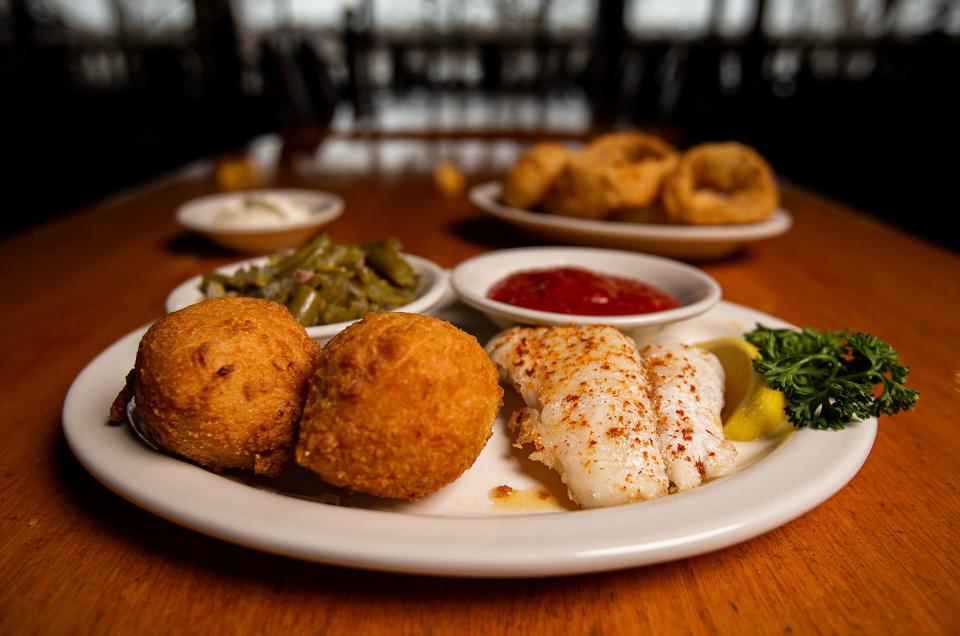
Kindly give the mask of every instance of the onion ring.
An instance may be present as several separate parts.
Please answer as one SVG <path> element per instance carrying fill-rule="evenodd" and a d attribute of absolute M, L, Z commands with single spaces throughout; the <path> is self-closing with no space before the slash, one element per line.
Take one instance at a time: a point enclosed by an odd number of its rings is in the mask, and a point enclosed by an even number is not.
<path fill-rule="evenodd" d="M 602 135 L 589 144 L 570 161 L 561 173 L 544 201 L 546 211 L 561 215 L 600 219 L 607 218 L 624 208 L 644 208 L 655 202 L 659 193 L 663 177 L 673 169 L 677 161 L 677 154 L 673 146 L 654 136 L 633 132 Z"/>
<path fill-rule="evenodd" d="M 541 203 L 548 190 L 570 159 L 572 155 L 571 151 L 561 144 L 549 142 L 541 142 L 528 149 L 512 167 L 502 183 L 502 200 L 510 207 L 522 209 L 530 209 Z"/>
<path fill-rule="evenodd" d="M 572 159 L 554 183 L 543 202 L 544 210 L 556 214 L 594 219 L 605 219 L 625 208 L 644 208 L 656 201 L 664 175 L 673 169 L 677 161 L 676 149 L 660 138 L 635 132 L 605 134 L 591 142 Z"/>
<path fill-rule="evenodd" d="M 579 159 L 604 167 L 620 196 L 620 208 L 642 208 L 654 202 L 658 196 L 663 178 L 675 168 L 678 160 L 678 152 L 673 146 L 659 137 L 637 132 L 625 132 L 604 135 L 595 139 L 579 153 Z"/>
<path fill-rule="evenodd" d="M 700 225 L 736 224 L 758 222 L 769 218 L 777 206 L 779 199 L 771 167 L 753 148 L 736 142 L 702 144 L 692 148 L 681 157 L 676 169 L 665 181 L 663 189 L 663 203 L 671 219 L 682 223 Z"/>
<path fill-rule="evenodd" d="M 586 162 L 577 156 L 568 163 L 554 183 L 543 202 L 543 207 L 546 212 L 564 216 L 600 219 L 609 217 L 621 204 L 620 192 L 606 171 L 600 167 Z"/>

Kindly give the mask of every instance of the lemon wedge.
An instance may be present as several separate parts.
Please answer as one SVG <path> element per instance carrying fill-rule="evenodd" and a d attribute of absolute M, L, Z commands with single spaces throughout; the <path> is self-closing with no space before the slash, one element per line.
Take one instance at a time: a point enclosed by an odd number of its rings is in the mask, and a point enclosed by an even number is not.
<path fill-rule="evenodd" d="M 777 432 L 785 424 L 785 397 L 783 393 L 770 388 L 762 377 L 754 371 L 751 360 L 760 357 L 758 350 L 748 342 L 740 338 L 728 337 L 697 343 L 703 348 L 716 355 L 723 367 L 726 376 L 725 391 L 725 404 L 722 415 L 725 438 L 738 441 L 754 440 Z"/>

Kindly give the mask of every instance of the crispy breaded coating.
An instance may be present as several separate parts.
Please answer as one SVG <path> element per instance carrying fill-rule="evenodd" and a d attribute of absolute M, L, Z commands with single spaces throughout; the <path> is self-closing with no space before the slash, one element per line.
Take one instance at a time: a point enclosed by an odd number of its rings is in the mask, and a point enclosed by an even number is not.
<path fill-rule="evenodd" d="M 579 152 L 580 160 L 600 166 L 608 174 L 610 181 L 618 189 L 621 208 L 633 208 L 649 206 L 657 199 L 664 176 L 672 171 L 677 164 L 678 153 L 675 147 L 657 136 L 636 132 L 621 132 L 599 136 Z"/>
<path fill-rule="evenodd" d="M 624 205 L 617 185 L 611 177 L 609 170 L 602 166 L 582 159 L 578 154 L 570 160 L 554 181 L 543 202 L 543 207 L 546 212 L 557 215 L 593 219 L 603 219 L 608 217 Z"/>
<path fill-rule="evenodd" d="M 539 205 L 557 177 L 572 156 L 572 152 L 561 144 L 550 142 L 541 142 L 528 149 L 511 168 L 502 183 L 502 198 L 507 205 L 515 208 L 529 209 Z"/>
<path fill-rule="evenodd" d="M 283 305 L 254 298 L 221 298 L 202 302 L 172 313 L 155 323 L 142 338 L 131 378 L 138 411 L 150 435 L 160 446 L 214 470 L 245 469 L 260 474 L 277 475 L 289 462 L 310 376 L 319 347 Z M 123 411 L 120 402 L 128 399 L 122 391 L 110 414 L 115 418 Z"/>
<path fill-rule="evenodd" d="M 377 496 L 413 500 L 424 496 L 454 481 L 473 464 L 488 440 L 503 397 L 496 368 L 474 337 L 443 321 L 427 316 L 394 312 L 367 314 L 362 321 L 350 326 L 328 343 L 320 353 L 301 422 L 296 458 L 299 464 L 318 473 L 326 482 Z"/>
<path fill-rule="evenodd" d="M 598 219 L 604 219 L 623 209 L 648 207 L 657 200 L 664 175 L 672 171 L 677 161 L 676 148 L 657 137 L 636 132 L 624 132 L 604 135 L 595 139 L 572 158 L 558 175 L 544 200 L 543 206 L 546 211 L 558 215 Z"/>
<path fill-rule="evenodd" d="M 735 142 L 701 144 L 690 149 L 683 155 L 674 171 L 665 180 L 663 190 L 663 202 L 670 218 L 681 223 L 697 225 L 752 223 L 766 220 L 773 214 L 779 202 L 779 195 L 771 167 L 761 155 L 751 147 Z"/>

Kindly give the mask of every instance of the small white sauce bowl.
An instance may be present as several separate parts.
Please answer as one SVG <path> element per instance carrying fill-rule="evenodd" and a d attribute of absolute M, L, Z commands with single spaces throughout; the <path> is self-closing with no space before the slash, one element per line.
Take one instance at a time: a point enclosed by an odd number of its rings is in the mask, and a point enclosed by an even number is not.
<path fill-rule="evenodd" d="M 391 310 L 410 313 L 425 313 L 442 302 L 447 295 L 449 287 L 449 275 L 447 271 L 435 263 L 427 259 L 409 254 L 402 255 L 421 278 L 416 297 L 411 303 Z M 203 275 L 198 275 L 186 281 L 177 287 L 168 295 L 165 305 L 168 314 L 206 299 L 199 288 Z M 325 342 L 357 320 L 310 327 L 305 329 L 312 339 Z M 261 265 L 267 262 L 268 257 L 264 256 L 231 264 L 217 269 L 219 273 L 230 274 L 242 267 L 250 265 Z"/>
<path fill-rule="evenodd" d="M 266 253 L 303 244 L 323 227 L 341 215 L 344 207 L 343 200 L 334 194 L 320 191 L 289 189 L 263 189 L 223 193 L 206 196 L 187 202 L 177 210 L 176 219 L 182 227 L 201 234 L 213 241 L 235 250 L 246 253 Z M 275 226 L 264 228 L 229 228 L 217 222 L 218 215 L 228 206 L 238 205 L 246 198 L 253 195 L 283 198 L 310 211 L 307 218 L 296 220 L 284 220 Z"/>
<path fill-rule="evenodd" d="M 503 327 L 518 324 L 550 326 L 572 324 L 608 324 L 627 331 L 664 325 L 703 314 L 721 299 L 721 288 L 715 279 L 697 268 L 670 259 L 631 252 L 593 248 L 535 247 L 495 251 L 468 259 L 454 268 L 451 275 L 451 286 L 462 302 L 484 313 L 497 324 Z M 490 299 L 486 296 L 494 284 L 517 272 L 551 269 L 561 267 L 573 267 L 608 275 L 631 279 L 654 286 L 675 298 L 679 304 L 677 308 L 649 313 L 613 316 L 565 314 L 524 308 Z"/>

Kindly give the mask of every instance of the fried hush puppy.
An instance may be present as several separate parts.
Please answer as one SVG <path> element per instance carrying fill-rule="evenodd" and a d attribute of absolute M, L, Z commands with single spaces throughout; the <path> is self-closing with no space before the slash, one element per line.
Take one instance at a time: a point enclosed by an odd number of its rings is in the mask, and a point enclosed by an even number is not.
<path fill-rule="evenodd" d="M 168 315 L 149 328 L 139 345 L 135 366 L 111 410 L 111 419 L 122 420 L 128 399 L 135 394 L 138 412 L 150 436 L 163 448 L 213 470 L 242 469 L 274 477 L 289 463 L 309 380 L 319 347 L 283 305 L 258 298 L 224 298 L 207 300 Z"/>
<path fill-rule="evenodd" d="M 413 500 L 423 497 L 454 481 L 475 461 L 491 435 L 502 398 L 497 369 L 474 337 L 445 322 L 428 316 L 395 312 L 371 313 L 336 336 L 321 350 L 305 404 L 296 451 L 296 461 L 332 484 L 377 496 Z"/>

